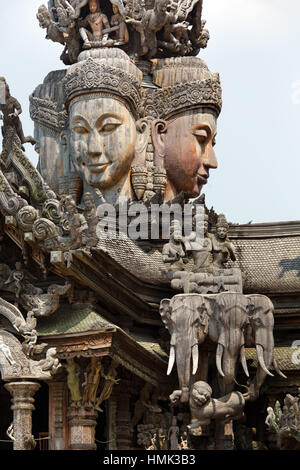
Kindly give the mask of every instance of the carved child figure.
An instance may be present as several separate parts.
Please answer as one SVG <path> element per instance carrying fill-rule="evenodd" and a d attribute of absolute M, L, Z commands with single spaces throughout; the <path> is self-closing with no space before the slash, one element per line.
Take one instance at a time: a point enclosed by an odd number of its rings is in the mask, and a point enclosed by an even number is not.
<path fill-rule="evenodd" d="M 88 4 L 89 6 L 90 13 L 84 20 L 80 20 L 79 24 L 81 26 L 79 30 L 81 36 L 84 42 L 83 49 L 90 49 L 92 46 L 91 42 L 101 42 L 104 46 L 107 42 L 108 38 L 108 34 L 103 34 L 103 28 L 110 28 L 109 22 L 106 16 L 101 12 L 98 0 L 89 0 Z M 89 26 L 91 28 L 92 32 L 85 28 Z"/>

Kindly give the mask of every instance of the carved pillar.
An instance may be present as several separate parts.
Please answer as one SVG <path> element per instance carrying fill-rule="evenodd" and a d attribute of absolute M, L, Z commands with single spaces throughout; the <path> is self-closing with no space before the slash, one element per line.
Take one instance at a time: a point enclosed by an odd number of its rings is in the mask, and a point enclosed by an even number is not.
<path fill-rule="evenodd" d="M 96 450 L 97 447 L 95 441 L 95 429 L 97 422 L 97 413 L 93 407 L 84 407 L 70 406 L 67 413 L 69 428 L 69 449 L 74 450 Z"/>
<path fill-rule="evenodd" d="M 131 416 L 130 411 L 130 382 L 126 380 L 122 380 L 118 387 L 117 398 L 116 423 L 117 450 L 129 450 L 132 446 L 130 427 Z"/>
<path fill-rule="evenodd" d="M 108 439 L 109 443 L 108 446 L 108 450 L 117 450 L 116 429 L 116 418 L 117 402 L 117 398 L 115 393 L 114 391 L 109 399 L 108 406 Z"/>
<path fill-rule="evenodd" d="M 49 434 L 50 438 L 49 445 L 49 450 L 64 450 L 66 447 L 66 425 L 67 427 L 66 418 L 67 396 L 67 390 L 65 382 L 51 381 L 49 384 Z"/>
<path fill-rule="evenodd" d="M 14 450 L 31 450 L 35 445 L 32 435 L 32 411 L 35 409 L 34 404 L 34 395 L 40 387 L 40 383 L 25 381 L 23 382 L 12 382 L 5 384 L 5 388 L 9 391 L 12 397 L 12 404 L 11 409 L 13 413 L 14 436 L 15 440 L 13 446 Z"/>

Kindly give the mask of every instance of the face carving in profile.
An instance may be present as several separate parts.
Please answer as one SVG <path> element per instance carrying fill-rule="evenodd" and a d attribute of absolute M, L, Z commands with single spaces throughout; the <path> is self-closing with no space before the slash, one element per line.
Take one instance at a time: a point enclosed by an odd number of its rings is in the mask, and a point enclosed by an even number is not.
<path fill-rule="evenodd" d="M 217 162 L 215 153 L 213 147 L 215 144 L 216 130 L 216 118 L 212 113 L 199 111 L 180 116 L 171 121 L 165 123 L 165 129 L 160 125 L 156 125 L 153 132 L 153 139 L 156 150 L 156 154 L 160 155 L 164 160 L 163 165 L 167 172 L 167 176 L 172 188 L 174 195 L 183 191 L 191 197 L 195 197 L 199 195 L 203 186 L 207 183 L 210 169 L 217 169 Z"/>
<path fill-rule="evenodd" d="M 135 121 L 125 105 L 118 100 L 111 97 L 100 97 L 91 99 L 78 100 L 73 103 L 70 108 L 69 124 L 70 128 L 69 141 L 69 150 L 75 167 L 82 177 L 90 186 L 103 190 L 116 186 L 129 171 L 134 157 L 137 134 Z"/>

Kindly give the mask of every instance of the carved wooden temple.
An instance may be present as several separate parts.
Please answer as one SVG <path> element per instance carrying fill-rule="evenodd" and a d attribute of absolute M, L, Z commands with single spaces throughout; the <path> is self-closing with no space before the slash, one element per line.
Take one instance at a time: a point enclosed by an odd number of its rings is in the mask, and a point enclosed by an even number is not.
<path fill-rule="evenodd" d="M 0 76 L 0 109 L 3 115 L 0 183 L 0 449 L 75 450 L 300 449 L 300 393 L 300 304 L 300 221 L 268 224 L 231 225 L 224 216 L 208 209 L 201 191 L 218 162 L 214 150 L 217 120 L 223 103 L 219 74 L 212 74 L 200 55 L 210 36 L 202 18 L 202 0 L 51 0 L 38 10 L 37 17 L 48 38 L 63 45 L 63 69 L 50 72 L 30 96 L 30 112 L 34 125 L 34 137 L 25 137 L 19 115 L 22 111 L 4 78 Z M 182 222 L 172 213 L 177 210 L 191 213 L 191 229 L 182 231 Z M 33 144 L 40 157 L 37 169 L 26 156 L 25 143 Z M 163 231 L 163 212 L 172 214 L 167 237 Z"/>

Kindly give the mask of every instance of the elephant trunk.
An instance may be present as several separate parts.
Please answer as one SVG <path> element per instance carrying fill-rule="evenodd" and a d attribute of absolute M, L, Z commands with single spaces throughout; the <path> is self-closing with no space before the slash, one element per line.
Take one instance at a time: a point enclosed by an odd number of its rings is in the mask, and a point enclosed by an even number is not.
<path fill-rule="evenodd" d="M 167 375 L 170 375 L 174 365 L 175 361 L 176 361 L 179 384 L 182 394 L 180 400 L 183 403 L 189 401 L 189 392 L 191 376 L 191 364 L 192 366 L 192 374 L 195 375 L 197 371 L 199 358 L 198 343 L 191 344 L 193 345 L 188 344 L 187 338 L 181 339 L 180 341 L 177 336 L 175 344 L 171 344 L 168 368 Z"/>
<path fill-rule="evenodd" d="M 241 361 L 246 374 L 249 375 L 246 362 L 244 344 L 243 334 L 239 332 L 235 329 L 228 334 L 226 334 L 225 330 L 226 329 L 222 328 L 218 340 L 218 344 L 216 354 L 216 366 L 219 373 L 222 378 L 224 383 L 228 385 L 233 384 L 235 380 L 236 364 L 237 364 L 239 355 L 240 355 Z"/>

